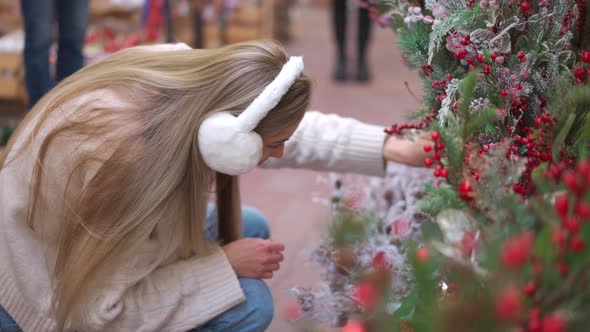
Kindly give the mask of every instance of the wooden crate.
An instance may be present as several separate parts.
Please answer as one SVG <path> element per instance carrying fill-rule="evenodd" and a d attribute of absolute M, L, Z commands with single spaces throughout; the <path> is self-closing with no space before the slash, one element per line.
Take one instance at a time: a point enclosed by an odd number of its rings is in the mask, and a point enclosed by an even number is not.
<path fill-rule="evenodd" d="M 0 98 L 7 99 L 18 99 L 23 100 L 25 97 L 24 87 L 22 77 L 23 67 L 22 63 L 23 61 L 21 53 L 0 53 Z"/>

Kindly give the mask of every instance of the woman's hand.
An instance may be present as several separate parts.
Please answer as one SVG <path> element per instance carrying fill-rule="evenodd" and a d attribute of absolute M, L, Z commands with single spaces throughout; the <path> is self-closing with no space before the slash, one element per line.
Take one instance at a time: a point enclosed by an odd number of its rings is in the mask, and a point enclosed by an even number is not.
<path fill-rule="evenodd" d="M 279 269 L 279 264 L 284 258 L 281 252 L 285 248 L 283 244 L 259 238 L 245 238 L 230 243 L 224 246 L 223 249 L 230 263 L 239 277 L 258 278 L 264 278 L 269 279 L 273 277 L 273 272 Z"/>
<path fill-rule="evenodd" d="M 434 154 L 434 143 L 432 140 L 430 132 L 417 136 L 412 139 L 406 138 L 402 138 L 391 136 L 386 139 L 383 150 L 383 156 L 386 161 L 391 161 L 412 166 L 424 166 L 424 160 L 427 158 L 431 158 Z M 423 148 L 426 146 L 431 146 L 428 152 Z"/>

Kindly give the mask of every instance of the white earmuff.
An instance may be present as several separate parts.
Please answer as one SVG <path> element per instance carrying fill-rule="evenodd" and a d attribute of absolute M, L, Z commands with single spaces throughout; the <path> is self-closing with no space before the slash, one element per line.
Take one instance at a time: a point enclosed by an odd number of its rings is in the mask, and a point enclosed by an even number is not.
<path fill-rule="evenodd" d="M 200 151 L 204 161 L 210 168 L 218 172 L 229 175 L 239 175 L 249 172 L 257 166 L 262 157 L 263 146 L 262 139 L 254 130 L 258 124 L 277 104 L 303 70 L 303 62 L 301 57 L 290 57 L 289 61 L 284 65 L 280 73 L 246 109 L 237 117 L 227 112 L 217 113 L 207 117 L 200 126 L 198 134 L 198 142 Z"/>

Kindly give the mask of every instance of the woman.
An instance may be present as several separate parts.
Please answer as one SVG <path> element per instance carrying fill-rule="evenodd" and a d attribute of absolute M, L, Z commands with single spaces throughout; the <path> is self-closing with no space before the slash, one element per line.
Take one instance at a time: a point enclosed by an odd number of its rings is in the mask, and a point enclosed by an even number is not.
<path fill-rule="evenodd" d="M 237 177 L 270 157 L 281 158 L 285 141 L 293 135 L 296 140 L 287 151 L 292 156 L 282 165 L 338 170 L 340 162 L 348 162 L 351 172 L 383 173 L 383 150 L 393 160 L 396 142 L 384 140 L 383 130 L 351 120 L 309 113 L 298 130 L 309 101 L 310 84 L 296 58 L 288 60 L 282 47 L 272 42 L 248 42 L 214 50 L 187 50 L 180 47 L 175 52 L 162 52 L 157 48 L 139 47 L 123 51 L 82 70 L 62 82 L 38 103 L 10 140 L 0 172 L 0 305 L 0 327 L 20 327 L 25 331 L 187 331 L 262 331 L 272 320 L 272 299 L 262 278 L 270 278 L 282 259 L 282 244 L 259 238 L 269 238 L 263 218 L 251 210 L 241 210 Z M 348 133 L 341 138 L 319 131 L 319 124 L 333 125 Z M 210 192 L 216 193 L 216 208 L 207 205 Z M 327 144 L 316 144 L 316 138 L 325 139 Z"/>

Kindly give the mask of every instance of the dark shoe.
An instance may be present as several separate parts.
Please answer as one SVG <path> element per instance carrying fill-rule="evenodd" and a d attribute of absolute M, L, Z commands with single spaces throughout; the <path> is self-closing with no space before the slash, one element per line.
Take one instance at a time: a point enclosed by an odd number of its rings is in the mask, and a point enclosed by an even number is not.
<path fill-rule="evenodd" d="M 367 63 L 364 61 L 359 61 L 358 65 L 357 70 L 356 80 L 360 82 L 365 82 L 365 83 L 370 81 L 371 77 Z"/>
<path fill-rule="evenodd" d="M 339 60 L 335 69 L 333 76 L 334 81 L 342 82 L 347 80 L 347 73 L 346 62 L 341 60 Z"/>

